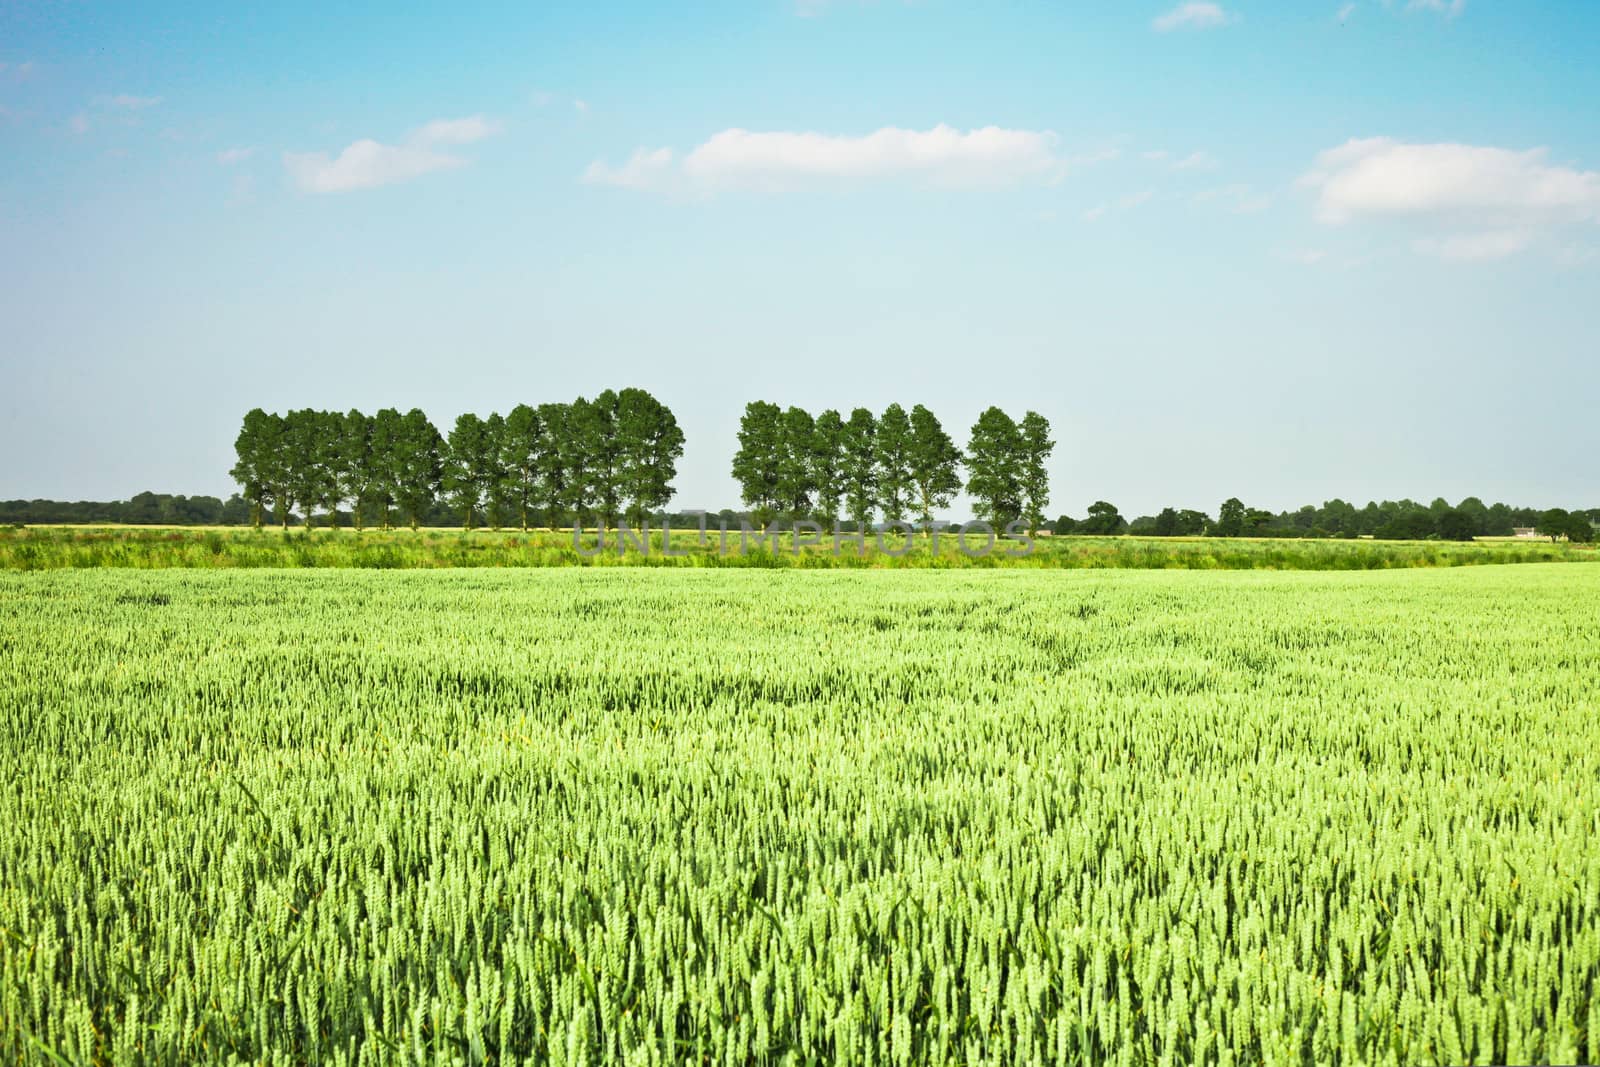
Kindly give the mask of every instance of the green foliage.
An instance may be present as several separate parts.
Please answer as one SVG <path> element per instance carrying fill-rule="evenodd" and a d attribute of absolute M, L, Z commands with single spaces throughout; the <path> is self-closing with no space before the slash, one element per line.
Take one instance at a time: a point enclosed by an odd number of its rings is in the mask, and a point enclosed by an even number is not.
<path fill-rule="evenodd" d="M 1051 439 L 1049 422 L 1041 415 L 1030 410 L 1025 415 L 1019 427 L 1020 437 L 1018 458 L 1023 504 L 1023 516 L 1028 523 L 1030 534 L 1035 533 L 1043 522 L 1044 510 L 1049 504 L 1049 484 L 1046 464 L 1054 449 L 1055 442 Z"/>
<path fill-rule="evenodd" d="M 824 411 L 816 418 L 811 436 L 810 465 L 810 479 L 815 495 L 814 519 L 830 532 L 838 529 L 840 514 L 846 497 L 845 465 L 846 461 L 845 440 L 845 425 L 838 411 L 830 409 Z"/>
<path fill-rule="evenodd" d="M 1593 847 L 1600 738 L 1583 651 L 1600 642 L 1600 568 L 1565 566 L 1382 575 L 664 572 L 442 573 L 97 571 L 0 577 L 0 1060 L 9 1063 L 770 1063 L 889 1064 L 1595 1062 L 1600 1047 L 1593 979 L 1600 970 L 1600 853 Z M 295 547 L 418 539 L 316 531 Z M 454 546 L 495 542 L 496 534 L 423 534 Z M 1255 543 L 1196 543 L 1209 551 L 1244 551 Z"/>
<path fill-rule="evenodd" d="M 935 509 L 947 508 L 961 488 L 959 468 L 963 456 L 937 418 L 928 408 L 918 404 L 913 407 L 910 417 L 909 454 L 909 474 L 924 527 L 933 523 Z"/>
<path fill-rule="evenodd" d="M 1441 539 L 1453 541 L 1470 541 L 1476 536 L 1477 524 L 1471 515 L 1464 511 L 1448 507 L 1436 514 L 1435 521 L 1437 534 Z"/>
<path fill-rule="evenodd" d="M 978 516 L 1000 530 L 1022 515 L 1025 503 L 1022 465 L 1018 461 L 1023 449 L 1022 433 L 1016 423 L 1001 409 L 991 406 L 983 412 L 972 428 L 966 453 L 966 465 L 968 470 L 967 493 L 973 498 Z"/>
<path fill-rule="evenodd" d="M 878 504 L 876 447 L 877 419 L 868 408 L 854 408 L 842 432 L 845 506 L 857 530 L 866 530 L 871 526 Z"/>
<path fill-rule="evenodd" d="M 747 404 L 738 433 L 739 447 L 732 461 L 732 475 L 741 486 L 741 501 L 754 509 L 759 523 L 764 525 L 778 510 L 785 464 L 782 408 L 760 400 Z"/>
<path fill-rule="evenodd" d="M 913 471 L 914 451 L 911 421 L 902 406 L 892 402 L 878 420 L 876 436 L 876 474 L 877 502 L 886 522 L 904 521 L 915 490 Z"/>
<path fill-rule="evenodd" d="M 1078 524 L 1078 532 L 1091 535 L 1107 536 L 1122 533 L 1127 527 L 1127 523 L 1115 505 L 1105 501 L 1097 501 L 1089 506 L 1087 518 Z"/>

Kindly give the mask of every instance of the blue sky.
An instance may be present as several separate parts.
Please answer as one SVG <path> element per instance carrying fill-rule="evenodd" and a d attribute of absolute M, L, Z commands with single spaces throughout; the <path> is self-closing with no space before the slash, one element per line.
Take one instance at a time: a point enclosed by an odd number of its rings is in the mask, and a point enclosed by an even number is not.
<path fill-rule="evenodd" d="M 406 10 L 388 5 L 13 2 L 0 20 L 0 497 L 109 498 L 149 489 L 227 494 L 232 438 L 247 408 L 422 406 L 435 421 L 636 384 L 675 409 L 688 437 L 676 506 L 734 505 L 729 464 L 742 405 L 757 397 L 810 408 L 928 404 L 962 442 L 981 408 L 1039 409 L 1056 427 L 1052 513 L 1108 497 L 1131 516 L 1170 504 L 1212 511 L 1230 494 L 1273 509 L 1329 499 L 1482 495 L 1539 505 L 1600 504 L 1600 368 L 1600 4 L 1479 0 L 1075 4 L 757 0 L 701 5 L 562 3 Z"/>

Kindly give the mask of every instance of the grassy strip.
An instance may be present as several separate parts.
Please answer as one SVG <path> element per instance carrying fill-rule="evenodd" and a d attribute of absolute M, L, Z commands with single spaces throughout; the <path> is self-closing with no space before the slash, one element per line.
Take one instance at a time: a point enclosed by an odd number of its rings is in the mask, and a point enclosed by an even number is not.
<path fill-rule="evenodd" d="M 653 535 L 647 552 L 631 545 L 619 554 L 612 539 L 597 553 L 595 532 L 587 532 L 575 548 L 571 532 L 313 530 L 287 532 L 228 528 L 78 527 L 0 528 L 0 570 L 46 570 L 93 568 L 340 568 L 395 569 L 481 567 L 637 566 L 737 568 L 971 568 L 1277 570 L 1363 570 L 1540 562 L 1596 561 L 1600 555 L 1593 546 L 1529 542 L 1404 542 L 1261 539 L 1086 537 L 1038 538 L 1029 554 L 1016 556 L 1017 545 L 1002 541 L 983 554 L 984 540 L 975 537 L 965 554 L 954 536 L 943 535 L 936 549 L 925 539 L 869 539 L 863 552 L 850 540 L 795 549 L 787 537 L 776 552 L 752 542 L 741 552 L 737 533 L 731 534 L 725 550 L 715 530 L 703 545 L 696 531 L 674 531 L 671 556 L 664 554 L 660 533 Z"/>

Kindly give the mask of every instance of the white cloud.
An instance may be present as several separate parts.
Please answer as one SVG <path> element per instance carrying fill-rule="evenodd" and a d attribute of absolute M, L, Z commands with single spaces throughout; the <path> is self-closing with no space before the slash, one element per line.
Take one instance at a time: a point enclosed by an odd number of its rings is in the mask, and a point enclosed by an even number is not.
<path fill-rule="evenodd" d="M 307 192 L 326 193 L 372 188 L 407 180 L 436 171 L 460 168 L 468 163 L 466 159 L 439 150 L 439 146 L 470 144 L 498 132 L 499 124 L 480 116 L 471 116 L 463 119 L 434 120 L 415 130 L 400 144 L 388 145 L 367 138 L 348 145 L 337 157 L 330 158 L 327 153 L 284 153 L 283 161 L 296 186 Z"/>
<path fill-rule="evenodd" d="M 484 139 L 500 131 L 500 123 L 480 116 L 470 116 L 465 118 L 432 120 L 412 133 L 410 139 L 414 144 L 470 144 Z"/>
<path fill-rule="evenodd" d="M 673 154 L 669 147 L 654 149 L 639 148 L 622 167 L 612 168 L 598 160 L 591 163 L 582 176 L 585 183 L 637 189 L 649 187 L 657 182 L 670 168 Z"/>
<path fill-rule="evenodd" d="M 1449 18 L 1453 18 L 1461 13 L 1465 9 L 1466 0 L 1409 0 L 1407 10 L 1427 10 L 1443 14 Z"/>
<path fill-rule="evenodd" d="M 1058 137 L 1053 132 L 989 127 L 963 131 L 942 124 L 925 131 L 886 127 L 858 136 L 786 131 L 754 132 L 737 128 L 720 131 L 680 157 L 667 148 L 640 148 L 619 168 L 598 159 L 583 174 L 584 181 L 638 188 L 671 184 L 697 189 L 742 188 L 776 191 L 816 182 L 908 178 L 955 186 L 1008 184 L 1026 180 L 1053 182 L 1072 170 L 1118 157 L 1118 148 L 1067 156 L 1056 152 Z"/>
<path fill-rule="evenodd" d="M 573 102 L 575 110 L 581 115 L 587 115 L 590 110 L 590 106 L 584 99 L 575 99 Z"/>
<path fill-rule="evenodd" d="M 1195 194 L 1194 199 L 1196 203 L 1218 203 L 1234 214 L 1252 214 L 1265 210 L 1270 204 L 1270 197 L 1257 192 L 1250 184 L 1237 183 L 1216 188 L 1204 190 Z"/>
<path fill-rule="evenodd" d="M 1453 217 L 1493 226 L 1585 220 L 1600 221 L 1600 173 L 1550 165 L 1544 147 L 1525 151 L 1453 143 L 1407 144 L 1388 138 L 1355 139 L 1320 154 L 1312 170 L 1301 179 L 1302 185 L 1318 190 L 1316 213 L 1321 222 L 1337 225 L 1365 217 Z"/>
<path fill-rule="evenodd" d="M 1413 243 L 1413 248 L 1419 252 L 1453 262 L 1475 263 L 1504 258 L 1524 250 L 1533 243 L 1534 235 L 1530 230 L 1512 229 L 1450 236 L 1442 238 L 1421 238 Z"/>
<path fill-rule="evenodd" d="M 1111 202 L 1100 204 L 1084 212 L 1083 219 L 1088 222 L 1095 222 L 1114 213 L 1123 213 L 1134 210 L 1150 200 L 1154 195 L 1153 190 L 1142 190 L 1127 194 Z"/>
<path fill-rule="evenodd" d="M 964 132 L 942 124 L 924 132 L 887 126 L 863 136 L 839 136 L 808 132 L 753 132 L 740 129 L 725 129 L 691 151 L 683 162 L 684 173 L 694 180 L 716 184 L 771 186 L 807 179 L 871 178 L 911 173 L 959 183 L 1012 180 L 1030 176 L 1048 176 L 1062 165 L 1054 153 L 1055 135 L 1049 132 L 988 127 Z"/>
<path fill-rule="evenodd" d="M 1201 151 L 1196 151 L 1173 164 L 1173 169 L 1182 171 L 1199 170 L 1215 170 L 1219 165 L 1217 160 L 1207 152 Z"/>
<path fill-rule="evenodd" d="M 232 165 L 243 161 L 254 155 L 258 149 L 248 146 L 227 149 L 218 153 L 216 157 L 218 163 L 225 166 Z"/>
<path fill-rule="evenodd" d="M 548 91 L 540 90 L 536 90 L 530 96 L 530 102 L 536 107 L 544 107 L 550 104 L 555 98 L 554 94 Z"/>
<path fill-rule="evenodd" d="M 1451 143 L 1409 144 L 1385 137 L 1355 140 L 1320 154 L 1312 170 L 1300 182 L 1318 193 L 1314 214 L 1321 223 L 1338 226 L 1370 220 L 1406 224 L 1413 230 L 1412 250 L 1454 262 L 1482 262 L 1512 255 L 1538 244 L 1552 244 L 1543 238 L 1562 229 L 1600 222 L 1600 172 L 1550 164 L 1546 148 L 1519 150 Z"/>
<path fill-rule="evenodd" d="M 86 114 L 81 112 L 73 116 L 69 121 L 69 128 L 75 134 L 81 135 L 87 132 L 90 127 L 90 122 Z"/>
<path fill-rule="evenodd" d="M 1326 258 L 1326 252 L 1321 249 L 1299 249 L 1284 254 L 1282 258 L 1289 262 L 1304 266 L 1314 266 L 1323 262 Z"/>
<path fill-rule="evenodd" d="M 1182 29 L 1203 29 L 1219 27 L 1228 24 L 1233 18 L 1216 2 L 1186 2 L 1152 20 L 1152 27 L 1159 32 L 1169 32 Z"/>
<path fill-rule="evenodd" d="M 1339 8 L 1336 17 L 1336 21 L 1343 23 L 1347 21 L 1354 13 L 1357 7 L 1356 3 L 1346 3 Z"/>
<path fill-rule="evenodd" d="M 136 111 L 146 109 L 160 104 L 163 98 L 159 96 L 142 97 L 125 93 L 107 97 L 98 98 L 98 102 L 113 108 Z"/>

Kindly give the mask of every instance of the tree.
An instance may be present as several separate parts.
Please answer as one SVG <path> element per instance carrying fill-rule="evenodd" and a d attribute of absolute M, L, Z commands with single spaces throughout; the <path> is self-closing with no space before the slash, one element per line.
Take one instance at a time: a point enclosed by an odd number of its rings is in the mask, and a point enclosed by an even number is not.
<path fill-rule="evenodd" d="M 815 519 L 832 533 L 838 530 L 841 506 L 845 496 L 844 463 L 844 423 L 838 410 L 827 409 L 816 418 L 811 436 L 810 479 L 814 493 Z"/>
<path fill-rule="evenodd" d="M 491 413 L 484 421 L 484 445 L 480 475 L 480 485 L 488 523 L 491 528 L 498 531 L 504 524 L 515 487 L 510 478 L 509 470 L 502 460 L 503 441 L 506 435 L 506 420 L 500 413 Z"/>
<path fill-rule="evenodd" d="M 1437 531 L 1434 515 L 1431 511 L 1411 501 L 1403 501 L 1393 504 L 1389 519 L 1374 533 L 1379 539 L 1394 540 L 1423 540 L 1433 537 Z"/>
<path fill-rule="evenodd" d="M 912 410 L 910 418 L 909 457 L 910 475 L 924 528 L 931 530 L 934 509 L 948 507 L 962 486 L 958 470 L 962 455 L 935 415 L 923 405 L 917 404 Z"/>
<path fill-rule="evenodd" d="M 381 509 L 381 527 L 386 530 L 392 526 L 392 511 L 398 499 L 399 476 L 396 465 L 400 447 L 400 440 L 404 433 L 404 418 L 396 409 L 386 408 L 378 411 L 372 419 L 370 454 L 373 502 Z"/>
<path fill-rule="evenodd" d="M 373 498 L 379 473 L 375 464 L 373 452 L 374 419 L 353 408 L 340 418 L 339 433 L 335 448 L 341 497 L 352 500 L 352 524 L 358 532 L 364 528 L 366 508 Z"/>
<path fill-rule="evenodd" d="M 777 465 L 776 502 L 779 509 L 791 519 L 806 517 L 810 512 L 814 495 L 812 441 L 814 425 L 811 415 L 799 407 L 790 406 L 782 415 L 779 425 L 780 444 Z"/>
<path fill-rule="evenodd" d="M 611 529 L 621 515 L 623 491 L 619 457 L 615 448 L 620 399 L 615 391 L 607 388 L 581 411 L 576 426 L 580 445 L 584 454 L 589 499 L 592 503 L 600 529 Z"/>
<path fill-rule="evenodd" d="M 1205 513 L 1190 509 L 1185 509 L 1178 512 L 1178 519 L 1177 536 L 1198 536 L 1203 535 L 1210 524 L 1210 517 Z"/>
<path fill-rule="evenodd" d="M 1572 528 L 1572 517 L 1567 510 L 1559 508 L 1554 508 L 1544 511 L 1539 517 L 1536 527 L 1538 533 L 1549 538 L 1553 542 L 1564 536 L 1569 536 Z"/>
<path fill-rule="evenodd" d="M 629 517 L 635 527 L 642 527 L 652 511 L 665 508 L 674 493 L 672 482 L 676 473 L 676 463 L 684 452 L 684 435 L 670 409 L 647 391 L 628 387 L 619 393 L 614 448 L 618 456 L 619 482 Z"/>
<path fill-rule="evenodd" d="M 533 448 L 534 486 L 533 498 L 544 512 L 547 528 L 553 531 L 564 516 L 571 476 L 567 466 L 569 451 L 562 446 L 568 435 L 567 427 L 570 415 L 570 405 L 546 402 L 537 407 L 537 439 Z"/>
<path fill-rule="evenodd" d="M 1155 519 L 1152 531 L 1155 536 L 1162 537 L 1172 537 L 1178 535 L 1179 525 L 1179 518 L 1178 513 L 1173 507 L 1164 507 Z"/>
<path fill-rule="evenodd" d="M 313 508 L 332 494 L 330 454 L 334 436 L 323 412 L 308 408 L 291 411 L 284 418 L 286 473 L 285 486 L 288 500 L 302 507 L 304 524 L 308 530 L 313 526 Z"/>
<path fill-rule="evenodd" d="M 911 426 L 907 414 L 898 403 L 890 403 L 877 425 L 877 446 L 876 450 L 878 499 L 886 521 L 897 522 L 903 519 L 914 489 L 911 468 Z"/>
<path fill-rule="evenodd" d="M 1447 508 L 1435 515 L 1436 528 L 1439 537 L 1446 540 L 1463 542 L 1472 541 L 1476 535 L 1477 525 L 1472 516 L 1465 511 L 1457 508 Z"/>
<path fill-rule="evenodd" d="M 566 407 L 564 424 L 556 442 L 565 479 L 560 505 L 576 531 L 585 527 L 593 516 L 592 504 L 595 480 L 591 467 L 594 461 L 593 446 L 597 423 L 591 402 L 579 396 Z"/>
<path fill-rule="evenodd" d="M 783 413 L 777 405 L 762 401 L 747 403 L 738 434 L 739 448 L 732 461 L 732 475 L 741 486 L 741 501 L 755 509 L 757 522 L 765 526 L 777 509 L 783 468 Z"/>
<path fill-rule="evenodd" d="M 401 417 L 397 425 L 391 460 L 391 472 L 395 501 L 414 530 L 419 526 L 422 517 L 433 505 L 440 487 L 442 439 L 438 431 L 420 409 L 413 408 Z"/>
<path fill-rule="evenodd" d="M 282 418 L 256 407 L 245 415 L 235 446 L 237 461 L 229 474 L 243 488 L 243 497 L 250 503 L 250 523 L 259 529 L 267 502 L 280 499 L 282 491 L 281 449 L 283 432 Z"/>
<path fill-rule="evenodd" d="M 1055 444 L 1050 438 L 1050 425 L 1044 417 L 1030 410 L 1025 415 L 1020 426 L 1021 438 L 1021 479 L 1024 513 L 1029 525 L 1030 536 L 1035 535 L 1049 501 L 1046 464 Z"/>
<path fill-rule="evenodd" d="M 1128 527 L 1126 522 L 1115 505 L 1102 500 L 1090 505 L 1087 518 L 1078 524 L 1078 532 L 1098 536 L 1111 536 L 1120 534 Z"/>
<path fill-rule="evenodd" d="M 506 416 L 498 447 L 498 466 L 503 473 L 502 494 L 509 505 L 514 507 L 522 531 L 529 529 L 529 511 L 535 500 L 539 450 L 541 443 L 541 424 L 537 410 L 527 404 L 517 404 Z"/>
<path fill-rule="evenodd" d="M 999 408 L 991 406 L 983 412 L 972 428 L 966 453 L 968 473 L 967 492 L 973 498 L 978 516 L 999 529 L 1020 518 L 1025 504 L 1025 493 L 1021 475 L 1022 434 L 1014 420 Z"/>
<path fill-rule="evenodd" d="M 863 531 L 870 529 L 877 506 L 876 418 L 868 408 L 855 408 L 842 430 L 842 473 L 845 507 L 857 529 Z"/>
<path fill-rule="evenodd" d="M 1221 505 L 1217 522 L 1212 528 L 1212 535 L 1222 537 L 1243 537 L 1247 514 L 1247 510 L 1242 501 L 1235 497 L 1230 498 Z"/>
<path fill-rule="evenodd" d="M 345 418 L 339 413 L 318 411 L 315 416 L 319 424 L 321 440 L 319 459 L 323 467 L 319 481 L 319 494 L 315 502 L 321 506 L 327 517 L 329 526 L 335 528 L 339 525 L 338 511 L 349 495 L 352 478 L 346 462 Z"/>
<path fill-rule="evenodd" d="M 1569 514 L 1567 533 L 1568 540 L 1573 543 L 1587 544 L 1593 542 L 1595 535 L 1595 528 L 1587 512 L 1579 511 L 1574 511 Z"/>
<path fill-rule="evenodd" d="M 459 416 L 448 437 L 442 464 L 440 486 L 453 508 L 462 515 L 463 528 L 469 530 L 474 527 L 474 516 L 482 505 L 488 452 L 492 447 L 484 421 L 471 412 Z"/>
<path fill-rule="evenodd" d="M 1489 510 L 1480 498 L 1474 497 L 1467 497 L 1456 506 L 1456 510 L 1466 515 L 1473 525 L 1474 534 L 1479 536 L 1488 535 Z"/>

